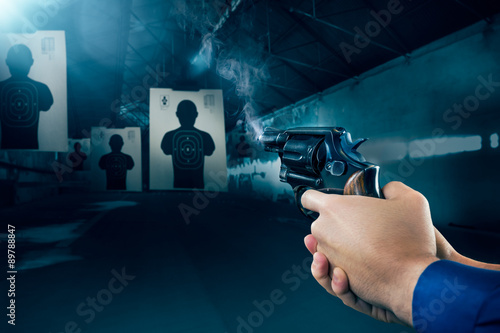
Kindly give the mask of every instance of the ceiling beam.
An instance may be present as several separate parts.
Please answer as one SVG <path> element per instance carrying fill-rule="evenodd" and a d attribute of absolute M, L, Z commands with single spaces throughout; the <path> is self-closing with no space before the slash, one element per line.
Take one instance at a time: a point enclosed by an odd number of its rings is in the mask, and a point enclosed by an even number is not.
<path fill-rule="evenodd" d="M 291 64 L 284 61 L 282 61 L 282 63 L 303 79 L 305 81 L 311 85 L 316 91 L 317 92 L 321 90 L 321 89 L 316 83 L 316 82 L 311 79 L 293 66 Z"/>
<path fill-rule="evenodd" d="M 288 28 L 285 32 L 280 35 L 274 40 L 272 42 L 273 45 L 279 43 L 285 38 L 289 36 L 299 25 L 297 21 L 293 18 L 291 18 L 292 22 L 294 23 L 292 27 Z M 282 10 L 282 12 L 288 13 L 288 10 L 283 8 L 281 8 Z M 324 0 L 326 1 L 323 1 L 319 4 L 317 4 L 318 6 L 322 3 L 323 3 L 329 0 Z M 298 5 L 301 6 L 303 2 L 302 2 Z M 290 18 L 289 14 L 288 16 L 287 14 L 286 17 Z"/>
<path fill-rule="evenodd" d="M 356 37 L 359 35 L 355 33 L 336 25 L 321 19 L 317 18 L 310 14 L 297 9 L 290 9 L 294 12 L 307 17 L 317 22 L 342 32 L 351 36 Z M 371 40 L 370 44 L 372 44 L 386 50 L 396 54 L 400 56 L 405 56 L 405 54 L 392 48 L 378 42 Z M 319 38 L 323 38 L 320 35 Z"/>
<path fill-rule="evenodd" d="M 279 89 L 270 85 L 268 85 L 270 89 L 274 91 L 279 95 L 286 99 L 290 104 L 293 104 L 297 101 L 291 98 L 286 94 L 284 93 Z"/>
<path fill-rule="evenodd" d="M 315 16 L 321 19 L 328 18 L 333 16 L 337 16 L 341 15 L 358 11 L 364 10 L 366 8 L 363 6 L 361 7 L 353 8 L 340 11 L 327 14 L 319 16 L 320 15 L 317 15 Z"/>
<path fill-rule="evenodd" d="M 272 87 L 291 91 L 304 93 L 311 94 L 311 95 L 317 92 L 318 91 L 308 91 L 303 89 L 295 88 L 290 87 L 274 83 L 268 82 L 260 82 L 263 84 Z"/>
<path fill-rule="evenodd" d="M 491 18 L 487 17 L 485 17 L 475 10 L 475 9 L 459 0 L 454 0 L 455 2 L 464 8 L 468 11 L 487 23 L 490 24 L 493 22 Z"/>
<path fill-rule="evenodd" d="M 296 10 L 289 9 L 291 10 L 286 11 L 287 15 L 288 15 L 298 23 L 301 27 L 303 29 L 322 45 L 325 48 L 332 54 L 336 57 L 335 58 L 340 65 L 349 71 L 351 75 L 350 77 L 358 76 L 359 73 L 350 65 L 347 62 L 344 57 L 340 55 L 336 49 L 331 46 L 329 42 L 325 40 L 325 38 L 318 33 L 308 25 L 306 24 L 295 15 L 294 12 L 301 13 Z M 316 20 L 318 19 L 313 19 Z"/>
<path fill-rule="evenodd" d="M 288 48 L 280 50 L 277 53 L 276 50 L 273 50 L 273 53 L 277 54 L 281 53 L 285 53 L 297 49 L 308 46 L 312 44 L 318 43 L 317 42 L 316 40 L 312 40 L 301 44 L 292 46 Z"/>
<path fill-rule="evenodd" d="M 306 67 L 313 70 L 324 72 L 330 74 L 347 78 L 351 78 L 351 76 L 341 73 L 328 70 L 319 66 L 314 65 L 301 62 L 296 60 L 281 56 L 272 54 L 270 54 L 272 57 L 283 61 L 286 62 L 292 63 L 301 66 Z"/>
<path fill-rule="evenodd" d="M 139 23 L 143 25 L 146 31 L 150 34 L 160 47 L 171 55 L 178 64 L 183 63 L 174 53 L 163 45 L 164 44 L 162 40 L 155 35 L 147 25 L 143 23 L 143 21 L 133 12 L 131 12 L 132 17 L 134 17 Z"/>
<path fill-rule="evenodd" d="M 393 41 L 398 44 L 405 54 L 409 54 L 410 52 L 408 48 L 403 42 L 396 34 L 388 25 L 382 25 L 382 27 L 388 34 Z M 376 9 L 369 0 L 361 0 L 364 2 L 370 12 L 371 11 L 376 12 Z"/>

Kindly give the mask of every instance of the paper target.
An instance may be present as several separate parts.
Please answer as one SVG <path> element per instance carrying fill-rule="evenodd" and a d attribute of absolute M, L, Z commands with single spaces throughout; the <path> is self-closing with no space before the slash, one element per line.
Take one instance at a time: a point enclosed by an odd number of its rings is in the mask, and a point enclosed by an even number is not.
<path fill-rule="evenodd" d="M 3 111 L 1 120 L 9 127 L 30 127 L 36 124 L 39 116 L 39 112 L 37 103 L 38 99 L 38 90 L 34 85 L 28 82 L 10 82 L 5 85 L 0 93 L 0 99 L 2 102 L 2 107 Z"/>
<path fill-rule="evenodd" d="M 151 88 L 150 93 L 150 169 L 149 178 L 151 190 L 179 190 L 208 189 L 222 191 L 227 191 L 226 143 L 223 97 L 222 90 L 210 89 L 195 91 L 184 91 L 160 88 Z"/>
<path fill-rule="evenodd" d="M 173 148 L 174 154 L 173 161 L 176 166 L 181 169 L 196 169 L 201 167 L 203 163 L 204 154 L 203 153 L 203 141 L 201 136 L 198 132 L 185 130 L 175 133 L 173 140 Z"/>
<path fill-rule="evenodd" d="M 92 152 L 90 156 L 91 174 L 91 189 L 98 191 L 110 190 L 127 191 L 142 191 L 141 142 L 140 128 L 136 127 L 127 127 L 122 129 L 98 127 L 92 127 L 91 132 L 91 140 Z"/>
<path fill-rule="evenodd" d="M 111 153 L 108 157 L 106 161 L 106 169 L 110 171 L 108 177 L 112 178 L 114 180 L 122 179 L 126 176 L 127 170 L 127 161 L 123 154 L 115 154 Z"/>
<path fill-rule="evenodd" d="M 37 31 L 33 33 L 0 33 L 0 150 L 31 150 L 51 152 L 68 152 L 67 81 L 66 40 L 64 31 Z"/>

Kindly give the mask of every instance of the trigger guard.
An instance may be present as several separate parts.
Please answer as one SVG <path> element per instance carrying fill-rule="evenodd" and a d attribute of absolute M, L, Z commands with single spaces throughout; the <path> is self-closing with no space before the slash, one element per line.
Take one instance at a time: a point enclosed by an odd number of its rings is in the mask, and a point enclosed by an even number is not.
<path fill-rule="evenodd" d="M 303 215 L 310 219 L 314 221 L 315 220 L 319 217 L 319 213 L 309 210 L 303 207 L 301 203 L 301 199 L 303 194 L 308 190 L 314 190 L 314 188 L 306 186 L 298 186 L 294 188 L 295 201 L 299 209 Z"/>
<path fill-rule="evenodd" d="M 302 196 L 306 191 L 311 190 L 315 190 L 323 193 L 330 194 L 338 194 L 342 195 L 344 190 L 340 189 L 328 188 L 317 189 L 307 186 L 299 185 L 301 186 L 297 186 L 292 190 L 294 190 L 295 200 L 298 207 L 302 214 L 308 218 L 314 221 L 319 217 L 319 213 L 312 211 L 307 209 L 302 206 L 301 201 Z"/>

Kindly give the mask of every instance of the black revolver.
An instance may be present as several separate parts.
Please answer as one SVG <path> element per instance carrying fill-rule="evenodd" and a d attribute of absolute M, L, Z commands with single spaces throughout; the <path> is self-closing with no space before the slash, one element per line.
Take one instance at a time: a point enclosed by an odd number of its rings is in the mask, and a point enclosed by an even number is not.
<path fill-rule="evenodd" d="M 358 139 L 353 143 L 349 132 L 340 127 L 305 127 L 289 129 L 283 131 L 267 127 L 258 140 L 263 143 L 266 151 L 278 153 L 281 159 L 280 180 L 289 183 L 294 190 L 296 203 L 303 214 L 312 219 L 316 219 L 318 214 L 302 207 L 300 199 L 303 193 L 310 188 L 326 193 L 350 195 L 360 195 L 380 198 L 384 198 L 379 185 L 379 167 L 367 161 L 356 149 L 367 139 Z"/>

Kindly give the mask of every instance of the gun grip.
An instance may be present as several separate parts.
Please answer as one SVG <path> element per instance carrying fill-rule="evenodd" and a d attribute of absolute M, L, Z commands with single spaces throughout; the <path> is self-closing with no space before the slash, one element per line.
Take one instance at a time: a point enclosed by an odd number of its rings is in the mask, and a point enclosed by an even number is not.
<path fill-rule="evenodd" d="M 301 203 L 301 197 L 305 191 L 312 189 L 328 194 L 359 195 L 385 199 L 379 185 L 379 166 L 371 166 L 365 169 L 360 170 L 352 174 L 347 181 L 343 190 L 331 188 L 316 189 L 306 186 L 298 186 L 294 188 L 295 200 L 299 209 L 304 215 L 312 220 L 316 220 L 320 215 L 303 207 Z"/>
<path fill-rule="evenodd" d="M 359 195 L 385 199 L 379 185 L 379 166 L 371 166 L 367 168 L 356 172 L 352 174 L 346 183 L 344 189 L 344 195 Z"/>

